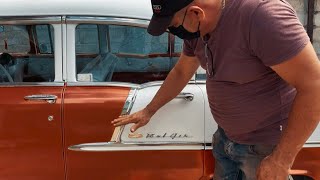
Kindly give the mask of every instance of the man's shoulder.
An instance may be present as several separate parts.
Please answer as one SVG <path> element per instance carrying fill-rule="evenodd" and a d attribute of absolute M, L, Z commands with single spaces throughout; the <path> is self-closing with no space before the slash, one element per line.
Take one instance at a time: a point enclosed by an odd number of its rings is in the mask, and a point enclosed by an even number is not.
<path fill-rule="evenodd" d="M 245 6 L 253 10 L 252 18 L 256 18 L 260 16 L 270 17 L 274 16 L 278 16 L 284 13 L 288 12 L 291 14 L 295 14 L 295 11 L 293 7 L 285 0 L 242 0 L 247 2 Z"/>
<path fill-rule="evenodd" d="M 294 8 L 285 0 L 236 0 L 228 0 L 234 2 L 231 2 L 237 4 L 233 6 L 233 11 L 239 13 L 239 16 L 249 18 L 247 19 L 254 18 L 256 14 L 275 13 L 279 12 L 279 13 L 283 10 L 288 10 L 292 12 L 293 13 L 295 12 Z"/>
<path fill-rule="evenodd" d="M 240 17 L 248 16 L 252 15 L 259 6 L 262 0 L 229 0 L 230 2 L 230 11 L 234 13 L 230 13 L 232 14 L 237 14 L 239 18 Z M 245 18 L 249 18 L 251 17 L 247 17 Z"/>

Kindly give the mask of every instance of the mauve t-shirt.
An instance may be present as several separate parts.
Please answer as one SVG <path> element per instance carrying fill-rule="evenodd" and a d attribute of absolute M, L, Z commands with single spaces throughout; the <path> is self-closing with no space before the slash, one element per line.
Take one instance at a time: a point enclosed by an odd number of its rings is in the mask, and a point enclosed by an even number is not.
<path fill-rule="evenodd" d="M 196 56 L 199 60 L 202 67 L 207 70 L 207 77 L 206 86 L 210 108 L 215 120 L 230 139 L 238 143 L 249 144 L 278 144 L 282 130 L 286 127 L 290 110 L 297 91 L 269 67 L 281 63 L 297 55 L 306 45 L 310 41 L 302 24 L 300 23 L 295 11 L 290 4 L 283 0 L 227 0 L 226 6 L 222 11 L 221 17 L 215 30 L 203 38 L 191 40 L 185 40 L 183 51 L 186 56 Z M 210 77 L 211 72 L 215 72 Z"/>

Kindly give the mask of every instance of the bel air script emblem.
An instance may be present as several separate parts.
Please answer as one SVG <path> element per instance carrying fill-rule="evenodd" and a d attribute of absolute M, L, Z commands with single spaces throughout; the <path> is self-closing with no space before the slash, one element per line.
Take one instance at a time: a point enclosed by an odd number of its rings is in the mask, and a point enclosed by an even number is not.
<path fill-rule="evenodd" d="M 147 139 L 150 138 L 156 139 L 154 138 L 160 139 L 169 138 L 173 140 L 173 139 L 182 138 L 189 138 L 193 137 L 187 134 L 171 133 L 157 134 L 151 133 L 147 133 L 146 137 Z"/>

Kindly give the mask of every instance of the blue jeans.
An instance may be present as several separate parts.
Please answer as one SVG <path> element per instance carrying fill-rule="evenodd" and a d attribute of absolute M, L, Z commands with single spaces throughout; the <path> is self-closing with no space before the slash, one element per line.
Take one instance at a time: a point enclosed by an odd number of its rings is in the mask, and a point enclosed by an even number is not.
<path fill-rule="evenodd" d="M 213 148 L 212 152 L 215 158 L 215 162 L 214 179 L 217 180 L 256 180 L 256 173 L 258 166 L 259 168 L 260 163 L 266 156 L 270 155 L 275 147 L 275 145 L 251 145 L 239 144 L 232 141 L 228 139 L 224 132 L 221 128 L 217 128 L 219 129 L 214 133 L 212 142 Z"/>

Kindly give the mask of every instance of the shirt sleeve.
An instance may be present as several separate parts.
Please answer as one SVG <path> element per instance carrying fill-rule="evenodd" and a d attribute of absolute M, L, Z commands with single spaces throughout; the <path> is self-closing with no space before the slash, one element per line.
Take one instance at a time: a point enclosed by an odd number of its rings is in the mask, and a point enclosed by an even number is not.
<path fill-rule="evenodd" d="M 191 40 L 184 40 L 183 49 L 183 53 L 187 56 L 194 57 L 195 55 L 195 51 L 194 53 L 195 49 L 195 43 Z"/>
<path fill-rule="evenodd" d="M 253 54 L 259 58 L 266 66 L 271 66 L 279 64 L 297 55 L 306 45 L 310 40 L 303 26 L 300 22 L 298 18 L 294 9 L 286 2 L 282 0 L 264 0 L 266 1 L 261 1 L 261 3 L 255 11 L 252 17 L 249 39 L 249 45 Z"/>

